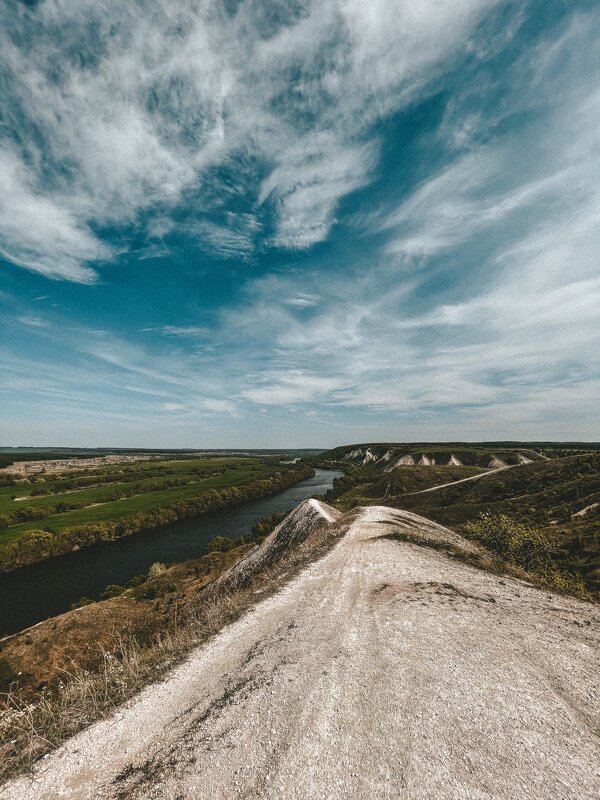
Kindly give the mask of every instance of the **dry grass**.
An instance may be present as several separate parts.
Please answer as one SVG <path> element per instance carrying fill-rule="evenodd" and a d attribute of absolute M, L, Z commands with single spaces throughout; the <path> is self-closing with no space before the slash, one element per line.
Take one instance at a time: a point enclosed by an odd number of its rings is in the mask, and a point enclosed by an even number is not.
<path fill-rule="evenodd" d="M 524 581 L 538 588 L 550 590 L 559 594 L 576 597 L 581 600 L 592 602 L 598 602 L 598 598 L 586 590 L 582 582 L 577 580 L 570 576 L 557 573 L 551 576 L 527 571 L 520 566 L 512 563 L 489 551 L 478 543 L 476 552 L 472 552 L 448 543 L 437 542 L 427 537 L 421 537 L 417 534 L 411 534 L 396 532 L 386 537 L 396 541 L 407 542 L 442 551 L 446 555 L 469 566 L 501 576 L 507 576 Z"/>
<path fill-rule="evenodd" d="M 337 539 L 339 528 L 329 526 L 310 537 L 310 541 L 303 544 L 260 574 L 246 577 L 243 584 L 213 590 L 210 585 L 200 592 L 196 603 L 179 610 L 176 604 L 162 630 L 150 640 L 142 644 L 137 637 L 126 631 L 114 637 L 110 645 L 100 647 L 99 667 L 92 671 L 81 669 L 65 670 L 58 685 L 43 689 L 32 699 L 12 689 L 0 698 L 0 782 L 31 768 L 34 763 L 80 730 L 109 715 L 121 704 L 133 696 L 145 686 L 162 677 L 194 648 L 202 644 L 260 600 L 275 592 L 297 574 L 301 568 L 325 553 Z"/>

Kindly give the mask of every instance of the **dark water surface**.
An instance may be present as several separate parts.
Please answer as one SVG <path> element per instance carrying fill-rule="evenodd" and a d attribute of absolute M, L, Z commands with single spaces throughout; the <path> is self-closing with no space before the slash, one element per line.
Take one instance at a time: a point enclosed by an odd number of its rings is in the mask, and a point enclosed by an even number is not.
<path fill-rule="evenodd" d="M 96 600 L 109 584 L 124 584 L 135 575 L 146 573 L 154 562 L 180 562 L 201 556 L 206 543 L 217 535 L 224 535 L 234 539 L 250 532 L 252 526 L 264 516 L 288 511 L 307 498 L 326 492 L 341 472 L 317 469 L 314 476 L 274 495 L 233 507 L 178 521 L 107 543 L 100 543 L 84 549 L 0 575 L 0 636 L 19 631 L 45 619 L 68 610 L 71 604 L 84 596 Z"/>

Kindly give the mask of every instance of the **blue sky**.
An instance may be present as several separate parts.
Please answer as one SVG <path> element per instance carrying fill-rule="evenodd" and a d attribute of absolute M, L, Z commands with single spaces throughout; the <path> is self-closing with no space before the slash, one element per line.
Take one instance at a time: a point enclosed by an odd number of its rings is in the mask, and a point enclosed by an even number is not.
<path fill-rule="evenodd" d="M 600 383 L 600 14 L 596 3 L 475 0 L 314 0 L 156 0 L 136 3 L 49 0 L 0 5 L 0 442 L 5 445 L 238 446 L 326 446 L 367 440 L 598 439 Z"/>

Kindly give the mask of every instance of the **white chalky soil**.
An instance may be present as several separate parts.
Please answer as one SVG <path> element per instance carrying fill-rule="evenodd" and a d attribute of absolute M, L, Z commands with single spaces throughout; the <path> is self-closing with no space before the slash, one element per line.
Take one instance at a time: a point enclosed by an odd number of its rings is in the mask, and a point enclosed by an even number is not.
<path fill-rule="evenodd" d="M 394 531 L 417 531 L 421 536 L 460 544 L 460 537 L 420 517 L 380 506 L 361 510 L 335 549 L 306 569 L 278 594 L 264 601 L 191 656 L 163 682 L 148 688 L 111 718 L 78 735 L 40 765 L 34 776 L 13 782 L 0 791 L 1 800 L 144 798 L 323 800 L 330 798 L 432 800 L 463 798 L 471 800 L 596 800 L 600 795 L 599 608 L 471 568 L 432 549 L 385 538 Z M 324 505 L 320 512 L 334 516 Z"/>

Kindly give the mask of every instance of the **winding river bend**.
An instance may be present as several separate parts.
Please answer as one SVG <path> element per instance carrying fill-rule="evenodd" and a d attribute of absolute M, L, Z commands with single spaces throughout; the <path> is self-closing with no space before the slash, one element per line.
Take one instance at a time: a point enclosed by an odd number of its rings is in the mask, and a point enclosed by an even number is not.
<path fill-rule="evenodd" d="M 234 539 L 250 531 L 253 525 L 265 516 L 289 511 L 305 499 L 326 492 L 341 472 L 317 469 L 313 477 L 298 483 L 282 492 L 237 506 L 178 521 L 108 543 L 102 543 L 71 553 L 0 575 L 0 636 L 16 632 L 69 609 L 70 605 L 85 596 L 96 600 L 109 584 L 124 584 L 134 576 L 146 573 L 154 562 L 178 562 L 199 557 L 206 543 L 217 535 L 224 535 Z"/>

